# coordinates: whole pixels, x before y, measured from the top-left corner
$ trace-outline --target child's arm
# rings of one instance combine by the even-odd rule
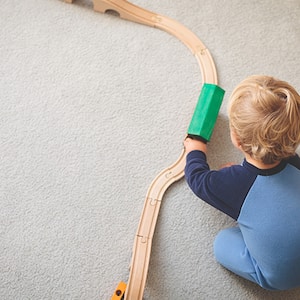
[[[187,154],[191,152],[191,151],[198,150],[204,152],[206,155],[207,151],[207,146],[204,142],[187,137],[184,141],[184,144]]]
[[[204,143],[198,140],[190,139],[192,138],[187,137],[184,142],[184,144],[186,151],[187,154],[191,152],[191,151],[198,150],[204,152],[206,155],[207,153],[207,145]],[[235,165],[237,164],[233,162],[229,162],[225,164],[224,164],[219,167],[219,169],[221,169]]]
[[[218,170],[210,170],[209,166],[206,159],[206,154],[197,147],[202,147],[203,145],[197,143],[193,140],[187,140],[185,143],[189,152],[187,155],[187,163],[185,169],[185,177],[188,184],[194,194],[212,206],[230,216],[236,220],[238,218],[241,207],[251,185],[256,177],[256,173],[249,174],[248,170],[241,165],[235,165],[231,167]],[[192,151],[194,150],[199,150],[201,151]]]

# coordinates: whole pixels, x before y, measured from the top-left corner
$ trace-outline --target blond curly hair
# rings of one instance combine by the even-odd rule
[[[230,127],[238,139],[242,149],[254,159],[258,160],[266,164],[271,164],[294,155],[297,147],[300,143],[300,97],[296,90],[285,81],[278,80],[269,76],[256,75],[247,78],[236,87],[231,95],[228,110],[230,122]]]

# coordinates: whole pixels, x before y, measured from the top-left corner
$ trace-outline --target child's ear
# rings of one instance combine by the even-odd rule
[[[230,130],[231,138],[233,145],[240,150],[242,150],[241,142],[240,139],[232,128]]]

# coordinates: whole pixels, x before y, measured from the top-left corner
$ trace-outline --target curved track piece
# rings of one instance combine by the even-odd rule
[[[106,11],[113,10],[119,14],[121,18],[145,25],[158,28],[172,34],[185,44],[195,56],[200,66],[203,82],[217,84],[217,74],[213,60],[208,50],[197,36],[182,24],[165,16],[154,13],[137,6],[125,0],[94,0],[94,9],[99,12],[105,13]],[[66,0],[71,1],[73,0]]]
[[[183,177],[184,173],[185,161],[186,154],[184,149],[177,161],[172,165],[159,173],[152,182],[148,190],[145,201],[137,232],[134,243],[131,266],[130,276],[125,295],[125,299],[142,299],[147,276],[153,237],[158,216],[162,198],[168,187],[173,183]]]
[[[183,177],[184,171],[186,154],[184,149],[175,163],[158,174],[151,184],[148,190],[134,243],[129,280],[125,293],[125,299],[130,300],[142,300],[146,281],[150,257],[153,236],[160,207],[163,196],[168,187],[176,181]],[[119,14],[121,18],[163,30],[173,35],[185,44],[195,56],[200,67],[203,83],[208,83],[217,84],[217,75],[214,63],[209,51],[196,35],[180,23],[165,16],[160,15],[144,9],[133,4],[125,0],[93,0],[94,4],[94,10],[103,13],[113,10]],[[65,0],[65,2],[72,3],[74,0]]]

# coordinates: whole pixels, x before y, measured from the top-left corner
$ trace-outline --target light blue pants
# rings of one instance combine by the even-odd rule
[[[241,232],[238,226],[220,231],[216,237],[214,243],[214,253],[217,261],[226,268],[236,274],[246,279],[256,283],[263,287],[267,289],[273,289],[267,283],[263,277],[260,270],[257,265],[254,259],[250,255],[248,250],[246,246]]]

